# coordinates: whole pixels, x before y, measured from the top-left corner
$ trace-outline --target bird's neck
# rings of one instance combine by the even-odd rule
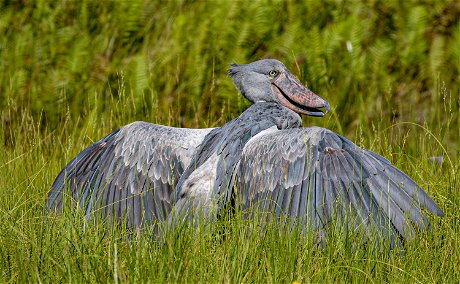
[[[302,127],[302,120],[300,115],[290,109],[283,106],[277,103],[273,102],[256,102],[241,115],[242,119],[253,117],[255,116],[259,118],[256,120],[268,120],[272,121],[274,125],[276,125],[278,129],[284,129]]]

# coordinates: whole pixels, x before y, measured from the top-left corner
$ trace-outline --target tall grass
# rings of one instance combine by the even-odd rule
[[[460,186],[459,182],[460,110],[460,5],[455,2],[330,2],[312,1],[305,4],[286,2],[242,2],[59,1],[7,1],[0,4],[0,100],[1,115],[0,144],[0,282],[271,282],[458,282],[460,278],[459,226]],[[323,119],[304,118],[304,124],[325,126],[386,157],[416,180],[437,202],[447,215],[443,218],[433,218],[433,231],[419,234],[419,239],[407,245],[405,253],[380,251],[369,248],[356,249],[340,235],[330,235],[329,245],[322,249],[301,234],[280,231],[275,227],[251,230],[249,222],[238,218],[218,222],[209,230],[187,228],[166,236],[161,242],[148,231],[129,235],[123,230],[99,225],[85,225],[84,216],[76,212],[54,219],[43,214],[45,197],[57,173],[69,160],[88,145],[116,128],[138,119],[175,126],[196,127],[219,126],[238,115],[248,104],[236,91],[225,72],[231,60],[242,63],[265,57],[277,57],[314,91],[330,101],[334,110]],[[429,163],[429,157],[443,155],[443,164]]]

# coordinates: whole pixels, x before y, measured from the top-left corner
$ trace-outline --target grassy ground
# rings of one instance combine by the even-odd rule
[[[460,116],[460,5],[454,1],[412,2],[326,2],[314,1],[303,4],[277,2],[244,4],[237,2],[175,2],[153,3],[141,1],[120,2],[64,1],[5,1],[0,6],[0,146],[0,282],[276,282],[445,282],[458,282],[460,278],[459,224],[460,188],[459,176]],[[219,126],[239,114],[248,104],[235,90],[225,73],[230,61],[242,63],[265,57],[275,57],[281,60],[313,90],[331,103],[334,110],[323,119],[305,118],[303,124],[325,126],[386,157],[410,175],[435,199],[447,215],[443,218],[432,218],[433,229],[408,246],[405,253],[379,251],[369,248],[354,248],[346,237],[331,235],[327,248],[319,249],[307,238],[296,233],[280,232],[275,228],[249,230],[247,222],[237,218],[233,221],[223,221],[204,232],[195,232],[191,229],[169,235],[160,243],[147,232],[128,236],[121,230],[95,226],[83,226],[83,218],[77,212],[56,220],[45,218],[43,214],[45,197],[57,173],[71,158],[88,145],[116,128],[135,120],[142,120],[175,126],[196,127]],[[429,157],[443,155],[443,165],[429,163]]]

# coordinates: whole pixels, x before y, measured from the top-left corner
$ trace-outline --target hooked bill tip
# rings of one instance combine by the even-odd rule
[[[324,103],[326,104],[324,106],[325,110],[325,114],[329,112],[330,110],[330,103],[329,105],[328,101],[325,100]]]

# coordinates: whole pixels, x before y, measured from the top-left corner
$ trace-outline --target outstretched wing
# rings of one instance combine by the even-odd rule
[[[175,184],[189,163],[193,152],[211,129],[192,129],[174,128],[143,122],[134,122],[115,131],[88,147],[75,157],[60,173],[57,177],[48,196],[47,206],[52,209],[62,210],[66,195],[85,211],[87,218],[91,218],[95,214],[102,217],[111,217],[119,220],[126,221],[127,227],[138,227],[157,220],[164,220],[171,209],[170,195]]]
[[[399,235],[409,240],[414,234],[414,224],[423,229],[431,225],[422,211],[422,207],[439,216],[443,216],[443,212],[429,196],[410,178],[391,164],[388,160],[379,155],[361,148],[345,138],[326,129],[315,127],[277,131],[257,137],[248,142],[243,152],[236,175],[238,194],[237,198],[242,202],[244,209],[253,207],[270,215],[294,217],[316,230],[323,231],[330,225],[343,226],[371,234],[377,233],[379,238],[390,239],[392,244],[400,241]]]

